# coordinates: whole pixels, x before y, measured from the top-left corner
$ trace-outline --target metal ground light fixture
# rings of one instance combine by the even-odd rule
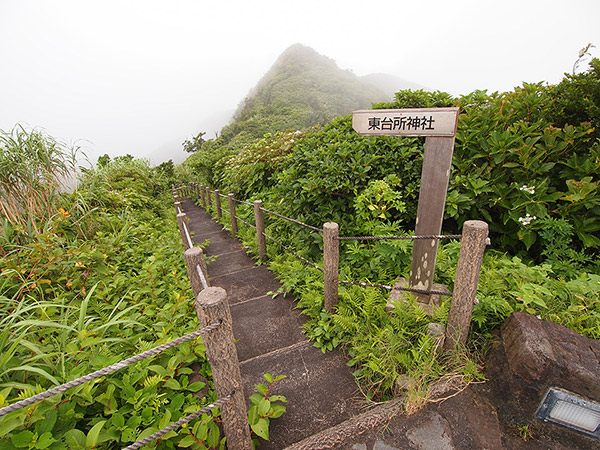
[[[534,417],[549,423],[558,425],[600,441],[600,403],[585,399],[575,394],[560,388],[552,387],[547,390]]]

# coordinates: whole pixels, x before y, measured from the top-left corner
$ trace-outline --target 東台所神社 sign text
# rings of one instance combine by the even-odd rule
[[[455,135],[459,108],[414,108],[412,109],[399,109],[365,110],[354,111],[352,121],[353,128],[358,134],[366,136],[446,136],[450,137]]]

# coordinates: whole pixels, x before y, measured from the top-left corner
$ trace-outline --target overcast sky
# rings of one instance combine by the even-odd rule
[[[212,138],[244,97],[286,48],[295,43],[307,45],[358,75],[384,72],[457,95],[479,89],[506,91],[525,82],[557,82],[571,70],[581,48],[591,42],[593,56],[600,57],[600,1],[596,0],[514,0],[491,1],[433,0],[415,1],[393,0],[210,1],[50,0],[0,0],[0,129],[9,130],[17,123],[40,127],[62,141],[79,143],[93,162],[103,153],[113,156],[129,153],[139,157],[150,157],[155,164],[171,158],[178,163],[187,155],[180,149],[182,141],[203,130]]]

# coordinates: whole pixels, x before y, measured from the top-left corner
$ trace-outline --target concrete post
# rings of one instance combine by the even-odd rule
[[[206,208],[206,201],[205,194],[206,194],[204,186],[200,186],[201,200],[202,206],[205,210]]]
[[[337,223],[332,222],[324,223],[323,230],[323,236],[324,256],[323,260],[324,280],[324,306],[327,312],[333,312],[333,308],[338,302],[339,257],[339,227]]]
[[[252,445],[243,385],[232,329],[232,321],[226,291],[220,287],[207,287],[197,296],[196,305],[197,314],[202,327],[207,326],[221,319],[222,324],[218,328],[203,335],[204,344],[207,358],[211,366],[216,393],[218,398],[222,398],[234,392],[233,398],[221,407],[221,415],[223,428],[228,448],[239,450],[252,450]]]
[[[204,289],[210,286],[208,279],[207,267],[202,248],[197,247],[193,247],[185,250],[185,257],[188,275],[195,298]]]
[[[259,200],[254,201],[254,205],[255,221],[257,238],[259,257],[261,261],[266,260],[266,243],[264,233],[265,229],[264,218],[264,214],[262,208],[262,202],[263,201]]]
[[[228,201],[231,221],[232,233],[233,236],[236,236],[238,231],[237,225],[236,210],[234,198],[234,194],[230,193],[229,195],[228,193]]]
[[[449,313],[444,346],[445,350],[454,350],[460,344],[466,344],[469,331],[473,307],[488,233],[488,223],[481,221],[473,220],[464,222],[461,245],[456,273],[455,284]]]
[[[217,218],[220,219],[222,218],[221,202],[220,197],[219,190],[215,190],[214,192],[215,198],[215,204],[217,212]]]
[[[187,219],[187,217],[185,213],[179,213],[181,214],[177,214],[177,221],[184,248],[186,250],[190,248],[190,247],[185,230],[185,223]]]

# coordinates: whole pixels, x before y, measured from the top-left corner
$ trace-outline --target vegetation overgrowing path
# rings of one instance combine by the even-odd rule
[[[182,208],[189,219],[188,226],[192,233],[192,240],[199,245],[209,240],[204,251],[209,260],[208,273],[211,286],[218,286],[227,290],[233,321],[233,328],[246,396],[253,392],[255,384],[263,382],[263,373],[288,376],[276,385],[276,393],[284,395],[288,400],[287,413],[270,424],[270,441],[262,444],[261,448],[280,449],[343,422],[360,412],[365,403],[344,357],[339,351],[335,350],[324,354],[310,343],[302,333],[301,328],[304,320],[290,295],[273,295],[281,288],[275,277],[265,266],[258,266],[235,238],[188,198],[182,201]]]

